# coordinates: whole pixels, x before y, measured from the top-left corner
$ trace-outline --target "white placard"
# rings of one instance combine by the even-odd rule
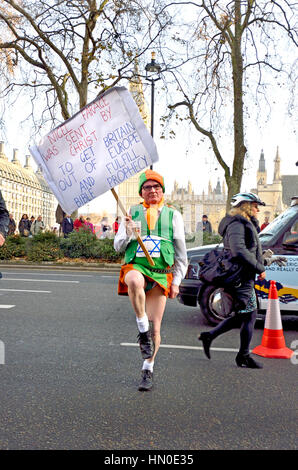
[[[124,87],[115,87],[108,90],[82,109],[72,117],[46,135],[39,144],[30,147],[30,152],[42,171],[45,178],[64,211],[70,214],[100,195],[113,188],[137,173],[144,170],[158,160],[158,156],[156,146],[141,117],[137,106],[128,90]]]

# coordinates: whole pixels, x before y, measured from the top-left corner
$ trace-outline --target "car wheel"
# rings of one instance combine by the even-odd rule
[[[207,320],[209,324],[214,325],[218,324],[223,320],[230,316],[230,312],[225,312],[225,309],[223,307],[223,296],[225,295],[223,289],[212,285],[207,285],[201,293],[199,301],[201,311]]]

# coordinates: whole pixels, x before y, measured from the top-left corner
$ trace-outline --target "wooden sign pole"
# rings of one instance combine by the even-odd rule
[[[136,229],[133,229],[134,235],[135,233],[136,238],[142,249],[148,261],[151,266],[154,266],[155,264],[153,260],[145,246],[141,238]],[[128,217],[128,215],[121,201],[118,196],[118,195],[114,189],[113,187],[111,190],[111,191],[117,202],[124,216]]]

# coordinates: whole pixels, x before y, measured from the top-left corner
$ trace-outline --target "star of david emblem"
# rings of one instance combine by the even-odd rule
[[[157,254],[159,255],[160,253],[160,244],[161,240],[155,240],[153,239],[149,236],[147,236],[143,241],[150,255]],[[143,251],[140,245],[138,245],[137,249],[137,253],[143,253]]]

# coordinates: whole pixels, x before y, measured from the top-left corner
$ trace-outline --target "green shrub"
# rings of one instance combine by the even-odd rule
[[[40,232],[36,235],[27,239],[27,243],[32,244],[45,243],[49,243],[50,245],[59,246],[59,239],[55,233],[50,231],[46,231],[44,232]]]
[[[203,245],[216,244],[217,244],[221,243],[222,239],[222,238],[220,235],[216,234],[204,233],[203,236]]]
[[[76,231],[71,232],[67,238],[60,238],[60,247],[63,252],[65,256],[72,258],[80,258],[78,257],[90,258],[92,255],[92,251],[97,241],[96,235],[88,231],[80,229],[78,232]]]
[[[11,259],[14,257],[25,257],[26,255],[26,240],[25,238],[18,235],[7,236],[5,243],[1,248],[0,246],[0,259]]]
[[[100,259],[106,261],[120,261],[123,255],[123,254],[116,252],[113,245],[113,239],[99,239],[101,240],[97,240],[97,242],[94,246],[91,253],[91,257],[98,259]]]
[[[50,231],[41,232],[34,236],[27,239],[25,243],[26,249],[27,259],[30,261],[54,261],[63,256],[59,246],[59,239],[56,234]]]
[[[33,244],[28,248],[27,257],[28,260],[37,262],[38,261],[55,261],[60,258],[63,254],[58,246],[45,242],[39,242]]]
[[[66,257],[73,258],[92,258],[110,261],[118,261],[123,256],[115,251],[113,245],[113,239],[98,239],[95,234],[94,234],[89,231],[79,230],[79,232],[74,231],[70,233],[68,237],[64,239],[60,239],[60,247]]]

